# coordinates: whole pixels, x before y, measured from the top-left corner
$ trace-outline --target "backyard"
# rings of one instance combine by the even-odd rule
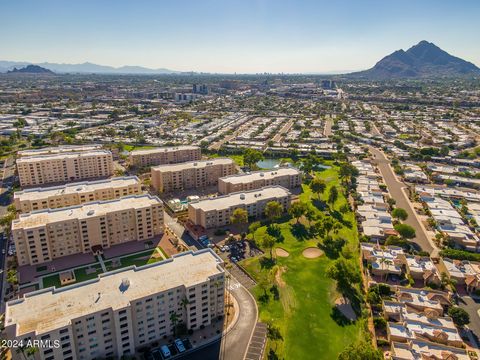
[[[269,359],[335,359],[346,346],[359,338],[362,330],[361,322],[339,321],[338,315],[334,310],[335,300],[340,296],[336,289],[335,282],[326,276],[326,269],[334,260],[325,254],[315,258],[306,258],[303,253],[306,248],[313,248],[318,251],[317,243],[320,239],[311,237],[306,230],[311,224],[304,216],[297,225],[295,218],[278,224],[282,236],[278,236],[273,253],[279,248],[275,261],[270,261],[268,251],[262,256],[245,260],[242,264],[256,279],[258,284],[253,290],[258,302],[260,320],[271,325],[267,352]],[[356,262],[358,252],[357,248],[358,238],[354,215],[350,210],[345,211],[346,200],[340,190],[338,198],[332,207],[332,213],[341,214],[341,221],[334,237],[346,239],[345,246],[352,255],[349,261]],[[332,168],[316,173],[328,184],[319,201],[308,185],[303,185],[303,191],[300,197],[300,202],[307,204],[318,220],[330,215],[322,210],[330,187],[334,185],[340,187],[337,168]],[[258,244],[268,228],[264,226],[255,231],[255,238]]]
[[[109,271],[134,265],[138,267],[160,261],[169,257],[161,247],[158,247],[118,258],[117,264],[111,259],[104,261],[105,266],[108,272]],[[77,283],[93,279],[103,272],[100,263],[97,262],[78,268],[74,270],[76,280],[75,283]],[[54,286],[58,288],[61,287],[59,273],[58,273],[42,277],[43,288]]]

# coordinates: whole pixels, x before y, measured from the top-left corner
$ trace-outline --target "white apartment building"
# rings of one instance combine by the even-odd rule
[[[217,158],[215,159],[200,161],[196,161],[174,164],[161,165],[151,168],[151,184],[158,192],[168,192],[176,190],[199,188],[216,185],[218,184],[218,178],[234,174],[236,170],[233,160],[228,158]]]
[[[119,177],[108,179],[95,181],[72,183],[59,186],[35,188],[28,189],[14,193],[14,204],[16,209],[22,213],[51,208],[51,209],[78,205],[88,202],[108,200],[119,198],[125,196],[141,194],[142,189],[140,180],[135,176]]]
[[[101,252],[103,248],[108,248],[114,245],[137,240],[145,240],[163,234],[163,203],[156,197],[149,195],[134,195],[107,201],[99,201],[65,208],[41,210],[21,215],[12,222],[12,235],[15,243],[17,254],[17,259],[20,266],[25,265],[40,264],[61,257],[80,253]]]
[[[227,194],[235,192],[253,190],[268,186],[272,186],[276,185],[281,186],[287,189],[293,189],[301,186],[302,176],[301,172],[294,168],[280,168],[274,170],[250,172],[250,173],[235,175],[220,178],[218,184],[218,189],[221,194]]]
[[[175,147],[170,147],[149,149],[135,150],[129,153],[129,161],[132,166],[140,167],[169,164],[200,160],[201,158],[201,149],[197,146],[177,146]]]
[[[248,213],[248,217],[258,218],[264,215],[264,211],[267,203],[273,201],[279,202],[282,206],[284,211],[287,211],[290,206],[291,200],[291,194],[287,189],[280,186],[268,186],[260,189],[234,193],[227,195],[207,199],[189,203],[188,212],[189,219],[193,224],[202,226],[204,229],[219,227],[229,224],[231,215],[235,209],[240,208],[245,209]]]
[[[16,160],[17,168],[21,186],[27,186],[40,185],[50,183],[58,183],[111,176],[113,173],[113,163],[112,152],[105,150],[91,150],[93,151],[59,153],[29,156],[20,158]]]
[[[96,279],[58,289],[52,288],[42,289],[25,295],[21,298],[7,303],[5,314],[5,332],[7,339],[19,341],[39,340],[43,342],[33,357],[37,360],[84,360],[98,358],[109,358],[119,359],[124,355],[133,355],[138,348],[172,334],[174,325],[171,320],[171,314],[176,313],[179,322],[184,323],[188,329],[196,330],[203,325],[207,326],[215,319],[224,315],[224,294],[225,288],[223,262],[211,249],[205,249],[194,253],[190,251],[175,255],[170,259],[140,267],[133,266],[102,274]],[[12,350],[13,360],[23,360],[22,354]],[[47,341],[52,341],[49,347]]]

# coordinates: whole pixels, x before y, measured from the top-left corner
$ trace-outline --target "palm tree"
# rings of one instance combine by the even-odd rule
[[[172,312],[170,315],[170,321],[173,327],[173,334],[174,338],[176,334],[176,325],[178,324],[179,318],[178,314],[176,312]]]
[[[185,311],[186,309],[187,305],[191,303],[190,302],[185,296],[181,301],[180,303],[183,307]]]
[[[388,267],[389,266],[393,264],[393,262],[389,259],[383,259],[385,264],[387,265],[387,269]],[[388,270],[385,276],[385,281],[388,275]]]

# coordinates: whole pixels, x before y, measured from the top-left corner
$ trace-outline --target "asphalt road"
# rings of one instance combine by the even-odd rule
[[[434,248],[431,244],[421,225],[417,216],[407,196],[402,189],[407,187],[403,182],[398,181],[392,169],[389,165],[389,161],[382,152],[373,147],[370,147],[370,151],[374,156],[375,162],[381,173],[388,188],[391,197],[395,199],[397,207],[405,209],[407,211],[408,217],[405,223],[415,228],[416,236],[412,241],[419,245],[423,250],[430,253],[434,252]]]
[[[459,306],[466,310],[470,316],[470,324],[468,324],[468,328],[473,332],[477,339],[476,338],[477,344],[480,337],[480,318],[479,314],[480,308],[480,300],[476,300],[469,296],[462,296],[459,302]]]
[[[331,131],[333,121],[331,120],[326,120],[324,128],[324,134],[325,136],[329,136],[332,135],[332,129]]]
[[[219,340],[182,358],[188,360],[243,360],[247,351],[251,337],[257,321],[257,309],[255,301],[251,295],[233,276],[230,280],[229,288],[231,292],[236,299],[239,305],[239,318],[234,326],[226,336]]]
[[[276,142],[280,141],[284,134],[288,132],[292,126],[293,124],[293,119],[292,119],[288,121],[280,130],[272,139],[275,143]]]

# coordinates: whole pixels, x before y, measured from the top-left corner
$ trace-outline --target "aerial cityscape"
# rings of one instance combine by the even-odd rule
[[[159,359],[208,360],[478,360],[480,356],[480,50],[479,3],[469,0],[461,4],[423,0],[413,5],[372,0],[338,2],[273,0],[181,2],[112,0],[72,2],[24,0],[0,4],[0,292],[0,359],[26,360]]]

